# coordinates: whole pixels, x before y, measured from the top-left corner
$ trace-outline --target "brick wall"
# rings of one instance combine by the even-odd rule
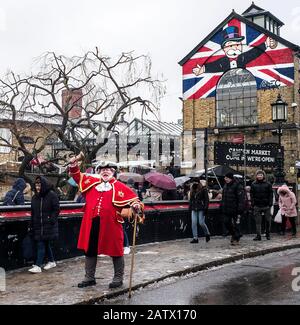
[[[43,127],[37,124],[33,124],[30,128],[28,128],[28,124],[24,123],[23,125],[23,122],[21,126],[23,131],[22,136],[30,137],[31,138],[35,141],[38,137],[45,137],[48,133],[48,131]],[[18,157],[23,156],[22,152],[11,149],[10,153],[0,153],[0,163],[2,162],[13,161],[18,161]],[[51,154],[51,146],[47,145],[43,151],[42,150],[41,155],[46,156],[47,154]],[[6,122],[1,122],[0,124],[0,128],[7,128],[11,129],[10,123]],[[12,145],[14,146],[18,146],[18,142],[14,136],[12,140]],[[28,144],[30,143],[24,145],[30,150],[32,149],[34,144]]]
[[[188,100],[184,101],[184,108],[183,112],[184,116],[184,130],[191,130],[195,128],[216,127],[216,101],[214,97],[212,98],[193,100]],[[259,124],[272,123],[271,103],[275,102],[277,98],[278,93],[278,89],[273,89],[269,90],[261,90],[257,91],[257,108],[258,120]],[[280,90],[281,95],[283,100],[289,104],[288,113],[288,122],[299,121],[299,114],[294,114],[290,106],[292,102],[296,102],[294,94],[295,89],[294,85],[290,87],[282,87]]]

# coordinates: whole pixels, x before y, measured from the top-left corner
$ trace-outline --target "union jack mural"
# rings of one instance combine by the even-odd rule
[[[236,18],[232,18],[226,25],[221,28],[193,55],[183,65],[183,91],[184,99],[196,99],[216,96],[216,87],[221,76],[230,69],[237,68],[241,68],[246,69],[254,75],[257,85],[257,89],[263,89],[274,86],[291,86],[294,82],[294,65],[293,50]]]

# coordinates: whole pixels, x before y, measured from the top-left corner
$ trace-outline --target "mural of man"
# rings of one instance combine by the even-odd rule
[[[225,54],[225,56],[213,62],[210,62],[203,65],[202,66],[198,65],[193,69],[193,73],[198,76],[204,73],[209,73],[224,72],[228,70],[236,68],[240,68],[245,69],[247,64],[258,57],[265,52],[268,47],[272,49],[276,48],[278,43],[272,38],[268,37],[265,42],[256,47],[253,48],[247,52],[243,53],[243,47],[242,42],[245,37],[240,35],[238,27],[234,26],[229,26],[222,31],[223,41],[221,47]]]

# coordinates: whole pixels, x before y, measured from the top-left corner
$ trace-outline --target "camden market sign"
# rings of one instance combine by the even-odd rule
[[[234,144],[230,142],[214,142],[214,164],[219,165],[227,165],[244,166],[245,162],[244,160],[246,155],[246,166],[261,167],[275,167],[276,163],[276,158],[278,151],[279,145],[277,144],[260,145],[250,144],[246,144],[246,153],[244,156],[244,144]],[[284,150],[282,147],[282,152]]]

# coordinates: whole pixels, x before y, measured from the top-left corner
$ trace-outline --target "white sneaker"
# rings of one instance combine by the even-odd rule
[[[56,263],[54,262],[49,262],[44,266],[44,270],[48,270],[52,268],[56,267]]]
[[[36,265],[32,265],[34,266],[30,269],[28,271],[32,273],[41,273],[42,271],[41,267],[40,267]]]
[[[130,247],[124,247],[124,255],[126,255],[130,254],[130,250],[131,252]]]

